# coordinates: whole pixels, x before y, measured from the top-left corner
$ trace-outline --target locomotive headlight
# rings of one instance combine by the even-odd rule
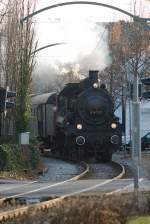
[[[116,123],[112,123],[111,126],[112,129],[116,129],[117,125]]]
[[[76,125],[77,129],[81,130],[82,128],[82,124],[78,124]]]
[[[98,83],[94,83],[93,86],[93,88],[97,89],[98,87]]]

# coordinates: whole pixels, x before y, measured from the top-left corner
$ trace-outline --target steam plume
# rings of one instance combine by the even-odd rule
[[[42,62],[42,57],[38,58],[38,66],[44,64],[45,70],[47,65],[47,75],[41,74],[42,82],[46,81],[46,85],[49,79],[51,83],[55,80],[53,78],[61,73],[66,70],[71,66],[78,69],[78,71],[82,71],[82,73],[86,73],[90,70],[97,70],[101,71],[105,68],[111,63],[108,46],[107,39],[108,32],[104,25],[92,22],[86,18],[81,21],[80,19],[68,20],[65,19],[59,24],[58,31],[55,27],[55,32],[51,31],[51,36],[52,43],[57,42],[65,42],[66,44],[49,49],[45,50],[39,54],[39,56],[43,55],[44,59]],[[36,74],[40,72],[40,70],[36,68]]]

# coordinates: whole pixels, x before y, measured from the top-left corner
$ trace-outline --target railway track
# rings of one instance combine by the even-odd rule
[[[91,172],[89,173],[88,177],[85,177],[85,179],[111,179],[115,176],[117,176],[121,171],[123,169],[121,165],[113,161],[105,163],[90,163],[90,168]]]
[[[66,183],[71,181],[75,181],[80,179],[84,177],[90,172],[90,168],[88,164],[82,161],[78,163],[81,165],[83,171],[81,173],[74,176],[68,179],[54,183],[55,184],[47,184],[47,186],[40,188],[38,187],[33,190],[28,190],[22,193],[17,194],[13,194],[6,197],[0,198],[0,203],[1,203],[6,200],[15,198],[20,197],[34,193],[42,190],[46,190],[52,188]],[[9,187],[4,189],[3,188],[3,192],[7,191],[21,188],[25,187],[27,188],[34,185],[35,184],[42,182],[39,180],[35,181],[32,181],[28,183],[23,184],[20,186]]]
[[[83,193],[88,192],[92,190],[109,184],[114,181],[119,179],[122,178],[125,173],[125,170],[123,166],[117,163],[113,162],[113,164],[119,167],[120,167],[120,173],[112,178],[104,181],[98,184],[93,184],[92,186],[80,189],[81,190],[74,191],[71,193],[65,194],[57,198],[42,202],[32,205],[25,206],[18,208],[9,209],[8,211],[1,212],[0,215],[0,222],[3,221],[9,220],[14,218],[28,213],[30,209],[34,209],[34,211],[37,211],[46,209],[51,208],[56,205],[62,203],[63,203],[64,199],[65,199],[72,196]],[[20,197],[24,195],[30,194],[35,192],[36,191],[40,191],[44,189],[46,190],[47,189],[55,187],[59,185],[62,185],[68,182],[74,181],[84,177],[85,175],[89,174],[90,170],[90,166],[87,163],[83,162],[82,163],[82,167],[83,165],[85,169],[83,172],[76,176],[65,181],[60,182],[52,185],[50,185],[44,188],[36,189],[32,191],[25,192],[21,194],[11,196],[11,198]],[[2,198],[1,201],[1,202],[6,200],[6,198]],[[109,192],[109,194],[113,193],[114,192]]]

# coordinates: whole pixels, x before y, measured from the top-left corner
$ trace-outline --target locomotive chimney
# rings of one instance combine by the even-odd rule
[[[98,81],[99,75],[98,76],[99,71],[97,70],[90,70],[89,72],[89,76],[90,84],[92,84]]]

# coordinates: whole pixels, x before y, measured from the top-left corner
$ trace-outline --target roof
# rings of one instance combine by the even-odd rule
[[[55,96],[56,92],[49,92],[51,93],[47,93],[36,95],[31,97],[31,105],[47,104],[51,104],[52,103]]]
[[[65,95],[63,96],[71,97],[75,94],[76,94],[78,89],[79,83],[68,83],[62,90],[60,93],[60,95]]]

